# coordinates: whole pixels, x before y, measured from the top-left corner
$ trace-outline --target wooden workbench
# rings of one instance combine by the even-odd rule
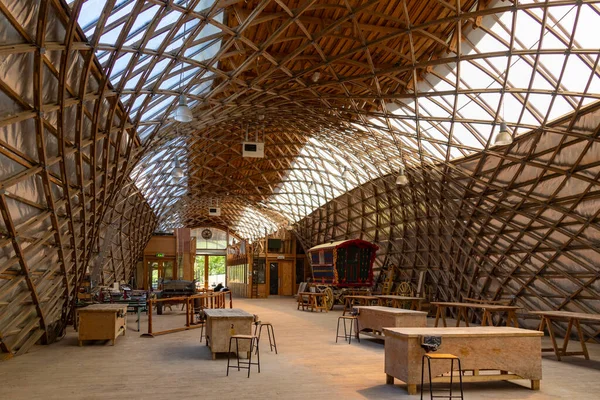
[[[541,352],[554,351],[559,362],[562,356],[578,355],[582,355],[589,361],[589,354],[585,343],[585,339],[581,328],[580,321],[595,323],[600,323],[600,314],[592,314],[563,311],[531,311],[528,313],[535,315],[539,315],[541,318],[539,329],[543,333],[547,326],[553,347],[551,348],[543,348]],[[568,327],[564,338],[562,347],[558,348],[552,322],[553,320],[568,321]],[[576,329],[582,350],[581,352],[568,352],[567,349],[573,325]]]
[[[254,319],[254,315],[240,309],[232,308],[234,309],[205,309],[206,319],[206,344],[210,347],[212,355],[212,360],[216,359],[216,353],[225,352],[229,352],[229,339],[233,334],[252,335],[252,323]],[[250,352],[250,345],[244,341],[240,341],[239,347],[240,352]]]
[[[312,311],[318,310],[328,312],[328,310],[325,299],[326,295],[324,292],[298,292],[298,302],[297,309],[303,308],[301,310],[309,309]]]
[[[84,340],[111,340],[113,347],[116,339],[120,334],[125,335],[126,329],[127,304],[94,304],[77,310],[79,321],[78,343],[81,347]]]
[[[431,304],[437,307],[435,325],[437,328],[440,316],[442,320],[445,328],[447,326],[445,314],[446,308],[453,307],[457,309],[456,327],[460,327],[461,316],[468,328],[469,324],[467,312],[468,309],[479,309],[483,311],[481,325],[493,326],[492,313],[501,313],[506,312],[507,314],[506,326],[514,325],[515,328],[519,328],[516,313],[521,307],[515,306],[493,304],[471,303],[459,302],[432,302]]]
[[[351,311],[355,305],[365,306],[376,305],[380,303],[378,297],[367,295],[348,295],[344,297],[344,306],[343,315],[345,315],[347,311]]]
[[[410,310],[416,310],[421,311],[421,302],[425,299],[420,297],[403,296],[393,295],[375,295],[379,300],[379,305],[383,306],[387,304],[388,302],[392,304],[392,307],[402,308],[403,303],[407,302],[411,302]]]
[[[379,306],[356,306],[359,312],[358,317],[358,331],[356,334],[357,338],[360,333],[379,338],[383,338],[383,327],[427,327],[427,313],[425,312]]]
[[[443,339],[438,352],[460,357],[463,371],[469,370],[473,373],[463,375],[463,382],[474,382],[523,379],[531,380],[531,389],[539,390],[542,373],[541,344],[542,332],[509,327],[452,327],[448,328],[384,328],[385,339],[385,362],[386,384],[394,384],[394,377],[406,383],[409,394],[415,394],[417,385],[421,383],[421,366],[422,358],[425,353],[421,346],[423,336],[439,336]],[[437,362],[431,364],[433,382],[448,382],[450,377],[441,375],[449,372],[449,363]]]

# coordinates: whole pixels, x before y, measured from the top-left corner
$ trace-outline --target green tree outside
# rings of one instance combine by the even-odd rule
[[[225,262],[225,256],[209,256],[209,260],[208,264],[209,270],[209,275],[221,275],[226,273]],[[204,256],[196,256],[194,268],[195,279],[199,282],[203,284],[204,282]]]

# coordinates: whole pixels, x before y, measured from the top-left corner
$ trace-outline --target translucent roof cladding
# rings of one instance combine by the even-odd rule
[[[518,135],[537,128],[574,111],[578,107],[600,100],[600,79],[598,70],[594,71],[599,45],[597,32],[600,25],[600,12],[597,4],[562,5],[549,3],[549,8],[541,1],[519,1],[521,5],[530,3],[538,6],[493,14],[484,17],[480,28],[469,27],[464,33],[466,38],[460,44],[461,61],[436,66],[417,83],[415,97],[388,103],[387,109],[394,128],[401,131],[416,132],[422,149],[439,160],[448,160],[467,155],[494,144],[490,139],[497,131],[499,122],[504,119],[512,131]],[[505,2],[496,2],[495,7],[506,6]]]
[[[183,91],[191,98],[188,104],[192,107],[211,85],[213,73],[209,69],[216,61],[215,56],[220,48],[221,38],[221,29],[213,24],[223,22],[223,11],[216,8],[214,0],[202,0],[198,2],[189,0],[176,0],[168,7],[152,1],[116,0],[111,8],[110,3],[103,0],[89,0],[83,3],[78,21],[90,42],[98,41],[96,55],[113,86],[121,92],[121,100],[132,120],[138,127],[138,135],[142,141],[147,140],[165,120],[178,101],[178,94]],[[184,14],[185,10],[208,15],[213,19],[200,19],[197,14]],[[110,16],[98,27],[103,12]],[[189,9],[191,4],[196,4],[193,10]]]
[[[323,138],[311,138],[302,149],[288,172],[282,183],[275,188],[274,195],[269,198],[268,207],[279,212],[291,221],[297,221],[309,214],[315,209],[349,190],[378,176],[381,170],[391,172],[389,164],[379,166],[373,162],[359,158],[353,154],[352,148],[356,143],[348,147],[348,141],[341,140],[336,143]],[[369,143],[363,142],[363,149],[368,149]],[[373,151],[379,151],[374,146]]]

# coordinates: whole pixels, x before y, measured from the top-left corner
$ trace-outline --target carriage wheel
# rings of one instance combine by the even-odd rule
[[[397,291],[396,289],[396,294],[400,296],[406,296],[408,297],[413,295],[412,289],[410,284],[408,282],[404,281],[398,285]]]
[[[327,307],[328,310],[332,310],[334,306],[335,302],[335,299],[333,291],[331,287],[326,287],[323,291],[324,294],[325,292],[325,303]]]

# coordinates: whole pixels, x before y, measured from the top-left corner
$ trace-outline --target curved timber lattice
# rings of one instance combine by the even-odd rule
[[[87,270],[102,284],[127,278],[151,233],[185,226],[218,225],[251,240],[292,223],[302,243],[313,245],[329,239],[359,237],[377,242],[382,250],[378,263],[393,261],[409,271],[427,270],[440,298],[509,298],[525,307],[598,311],[597,235],[598,103],[600,99],[599,41],[600,7],[597,1],[385,0],[0,0],[0,211],[0,350],[5,354],[24,352],[36,341],[51,342],[69,320],[79,282]],[[265,159],[242,158],[241,143],[245,137],[265,142]],[[188,98],[195,120],[186,125],[171,119],[181,93]],[[505,121],[517,140],[511,146],[493,146],[501,121]],[[411,184],[401,189],[394,184],[395,172],[406,165]],[[181,163],[186,175],[179,182],[171,179],[175,158]],[[208,206],[221,205],[221,217],[209,217]]]

